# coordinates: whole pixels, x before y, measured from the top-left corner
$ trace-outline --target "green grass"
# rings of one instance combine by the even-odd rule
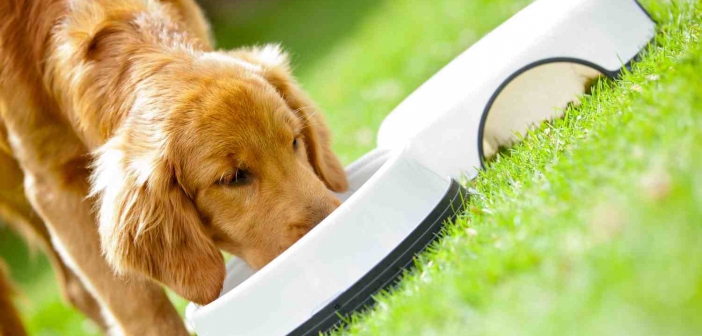
[[[702,86],[697,79],[702,71],[702,47],[698,40],[702,7],[696,2],[643,1],[662,25],[656,43],[632,70],[617,81],[601,81],[580,107],[568,109],[565,118],[542,126],[522,143],[498,158],[469,186],[474,193],[469,202],[469,211],[447,230],[445,237],[417,260],[417,269],[410,273],[392,294],[380,295],[377,309],[353,317],[347,335],[388,335],[533,334],[699,334],[702,330],[702,261],[702,174],[698,168],[702,163]],[[352,1],[292,0],[277,2],[266,1],[229,5],[210,13],[221,47],[280,41],[291,53],[298,78],[323,109],[335,134],[335,149],[347,164],[375,146],[373,138],[382,119],[399,102],[455,56],[531,1],[527,0],[462,0]],[[62,304],[43,257],[30,257],[16,239],[0,234],[0,255],[7,259],[26,298],[19,300],[32,335],[93,335],[96,330],[77,313]]]
[[[702,171],[698,168],[702,162],[702,85],[698,79],[702,70],[701,5],[657,6],[655,14],[663,23],[656,45],[619,81],[600,82],[581,107],[568,109],[565,118],[545,125],[528,136],[524,143],[509,151],[509,157],[499,157],[471,185],[473,192],[466,215],[449,228],[444,239],[416,261],[417,267],[392,295],[380,295],[377,310],[353,318],[347,335],[572,334],[692,335],[702,333],[702,262]]]

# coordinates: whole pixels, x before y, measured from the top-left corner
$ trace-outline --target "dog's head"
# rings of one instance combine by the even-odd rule
[[[185,298],[198,303],[207,303],[217,298],[225,275],[223,260],[218,248],[243,258],[252,268],[261,268],[299,239],[335,209],[340,203],[331,191],[344,191],[348,186],[342,166],[330,149],[329,131],[313,105],[290,76],[285,56],[275,46],[225,53],[207,53],[183,68],[162,69],[160,77],[156,76],[139,88],[130,116],[112,138],[98,151],[93,182],[94,192],[99,195],[99,229],[103,250],[109,262],[120,272],[136,271],[164,283]]]

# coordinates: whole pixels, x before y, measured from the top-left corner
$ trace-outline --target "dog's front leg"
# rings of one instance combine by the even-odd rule
[[[25,187],[27,197],[46,224],[52,236],[52,242],[64,261],[80,278],[102,307],[103,315],[113,334],[136,335],[188,335],[182,321],[162,289],[157,284],[135,281],[127,281],[115,276],[101,254],[96,222],[92,210],[92,202],[86,198],[88,187],[87,151],[69,127],[43,104],[26,104],[30,99],[18,95],[10,103],[9,109],[0,116],[6,123],[11,145],[25,174]]]

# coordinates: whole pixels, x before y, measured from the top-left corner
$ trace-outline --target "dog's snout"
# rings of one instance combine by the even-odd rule
[[[304,211],[298,213],[299,217],[288,223],[288,230],[295,233],[293,240],[297,240],[306,234],[320,223],[334,211],[341,203],[337,198],[332,195],[324,196],[326,197],[319,197],[307,202],[307,203],[300,208]]]
[[[333,212],[341,203],[336,197],[332,196],[328,196],[323,200],[316,200],[311,204],[306,207],[308,217],[313,226],[317,225]]]

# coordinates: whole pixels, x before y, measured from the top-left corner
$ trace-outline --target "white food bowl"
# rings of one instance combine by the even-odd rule
[[[237,258],[230,262],[224,288],[220,298],[205,306],[190,305],[185,315],[199,336],[250,335],[316,335],[338,325],[339,317],[373,303],[372,295],[394,283],[403,270],[411,265],[414,255],[424,249],[436,236],[446,219],[451,219],[461,212],[466,194],[457,181],[462,177],[473,178],[486,156],[493,156],[498,149],[517,140],[516,135],[545,120],[557,117],[568,103],[576,102],[592,80],[602,75],[617,76],[622,67],[632,61],[655,35],[655,24],[636,0],[537,0],[459,56],[402,102],[382,123],[378,136],[378,147],[348,167],[350,191],[339,196],[344,202],[336,211],[290,248],[255,274]]]

